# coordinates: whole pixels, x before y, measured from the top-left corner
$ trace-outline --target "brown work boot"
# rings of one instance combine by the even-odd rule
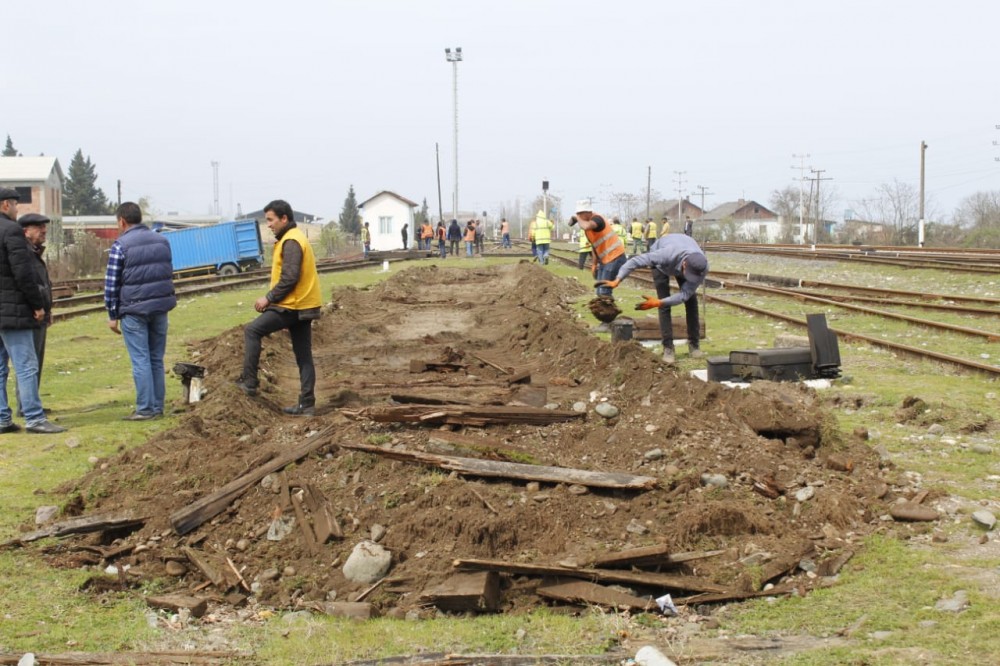
[[[671,366],[675,364],[675,353],[673,348],[664,348],[662,356],[662,361],[666,364]]]
[[[691,347],[689,350],[689,358],[699,359],[705,357],[705,353],[696,347]]]

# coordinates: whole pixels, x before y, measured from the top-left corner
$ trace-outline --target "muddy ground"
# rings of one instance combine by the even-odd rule
[[[370,585],[347,581],[341,568],[356,544],[378,531],[393,560],[386,582],[366,597],[381,612],[397,613],[422,609],[421,592],[451,576],[455,558],[486,558],[520,563],[584,565],[598,555],[662,543],[672,552],[724,551],[668,569],[739,591],[759,590],[765,570],[781,585],[786,568],[800,590],[817,583],[877,525],[889,502],[908,492],[859,439],[838,439],[813,392],[795,385],[763,382],[739,391],[682,375],[635,342],[604,342],[589,332],[594,320],[577,315],[570,303],[590,298],[576,282],[558,278],[538,266],[526,263],[477,269],[412,268],[368,289],[338,289],[313,330],[320,413],[307,419],[282,415],[280,407],[297,401],[297,371],[286,335],[264,341],[261,396],[250,399],[232,385],[242,366],[242,329],[235,329],[192,348],[190,361],[207,367],[205,399],[185,412],[179,426],[112,460],[63,490],[75,514],[92,514],[130,509],[147,519],[137,532],[81,537],[47,551],[55,565],[105,567],[110,548],[122,553],[112,561],[132,579],[161,578],[168,591],[206,596],[221,602],[241,584],[210,585],[180,550],[187,545],[225,571],[228,557],[259,604],[290,609],[330,599],[352,600]],[[169,515],[311,437],[328,438],[326,445],[283,472],[291,495],[311,484],[321,490],[344,532],[311,554],[298,527],[278,542],[265,535],[275,518],[294,516],[278,474],[257,483],[219,515],[182,537],[173,532]],[[340,447],[342,443],[651,476],[659,485],[647,491],[608,490],[461,475]],[[586,406],[584,417],[550,425],[435,426],[376,422],[370,414],[398,401],[433,403]],[[534,595],[537,579],[505,576],[502,609],[513,612],[547,602]],[[638,587],[634,594],[688,596],[689,591]],[[511,374],[530,369],[531,384],[507,384]],[[621,411],[611,419],[594,412],[603,400]],[[411,361],[442,363],[424,372],[411,372]],[[241,604],[248,590],[228,601]]]

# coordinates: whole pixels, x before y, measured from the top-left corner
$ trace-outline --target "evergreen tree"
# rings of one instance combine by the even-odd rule
[[[416,226],[420,226],[424,221],[429,221],[429,213],[428,206],[426,198],[423,198],[422,206],[415,216],[415,222]]]
[[[103,215],[112,212],[107,198],[102,189],[96,186],[97,175],[95,166],[88,156],[84,158],[82,149],[78,149],[70,164],[63,193],[63,210],[65,215]]]
[[[351,185],[338,220],[341,229],[348,234],[355,235],[360,232],[361,222],[355,193],[352,185]]]
[[[18,151],[14,147],[10,135],[8,134],[6,139],[6,143],[5,147],[2,152],[2,156],[7,157],[15,156],[19,156]]]

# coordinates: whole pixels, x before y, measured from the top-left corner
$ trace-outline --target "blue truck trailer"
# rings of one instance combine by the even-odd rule
[[[173,267],[175,274],[190,275],[213,272],[219,275],[235,275],[244,271],[260,268],[264,263],[263,245],[258,225],[255,220],[240,220],[178,230],[160,231],[170,244],[173,258]]]

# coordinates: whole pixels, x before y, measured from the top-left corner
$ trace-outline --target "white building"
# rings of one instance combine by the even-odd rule
[[[0,158],[0,187],[14,187],[21,196],[18,209],[19,215],[38,213],[51,218],[62,218],[62,190],[65,179],[57,158],[44,156],[36,157],[10,156]]]
[[[362,223],[368,222],[371,235],[371,249],[377,251],[388,251],[402,248],[402,229],[406,224],[409,244],[412,248],[416,230],[414,226],[414,208],[420,205],[393,192],[384,190],[361,203],[359,207]]]

